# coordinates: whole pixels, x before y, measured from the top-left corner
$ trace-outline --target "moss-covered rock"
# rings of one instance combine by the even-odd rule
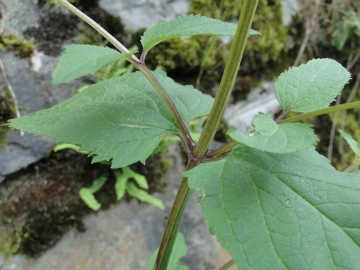
[[[1,35],[0,36],[0,50],[12,51],[15,55],[22,58],[29,57],[33,52],[35,48],[33,39],[26,40],[22,40],[10,33],[6,33]]]
[[[17,179],[18,185],[11,191],[9,197],[1,198],[0,211],[0,252],[6,256],[21,254],[32,257],[38,256],[51,247],[70,229],[85,230],[81,219],[86,215],[92,212],[79,197],[79,190],[83,187],[90,186],[95,179],[101,175],[107,175],[108,179],[104,186],[95,194],[96,199],[101,205],[101,209],[106,209],[116,202],[114,171],[107,164],[91,164],[91,160],[84,155],[70,150],[66,150],[57,153],[53,153],[48,157],[35,164],[30,168],[7,179],[0,185],[7,185]],[[131,166],[133,170],[145,176],[149,184],[149,193],[163,191],[167,184],[160,180],[170,165],[168,160],[161,159],[161,153],[150,157],[145,165],[138,163]],[[128,195],[127,200],[132,199]]]

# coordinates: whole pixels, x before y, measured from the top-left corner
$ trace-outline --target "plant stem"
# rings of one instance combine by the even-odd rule
[[[258,0],[245,0],[241,13],[238,26],[230,52],[229,56],[216,98],[203,132],[200,137],[199,141],[195,148],[194,153],[189,162],[187,170],[194,168],[204,156],[214,136],[219,124],[232,89],[248,36],[249,31],[258,2]],[[178,192],[168,220],[155,264],[154,270],[166,270],[170,259],[174,243],[176,239],[177,233],[189,195],[188,180],[184,177]]]
[[[296,122],[315,116],[326,114],[333,112],[349,109],[356,108],[360,107],[360,101],[355,102],[349,103],[348,103],[340,105],[334,106],[319,110],[308,113],[303,114],[293,117],[283,120],[282,120],[277,123],[291,123]]]
[[[73,13],[79,17],[93,28],[118,49],[120,52],[125,53],[130,53],[132,58],[128,59],[136,68],[138,68],[140,61],[135,55],[131,54],[131,52],[121,43],[97,23],[66,0],[57,0]]]
[[[190,134],[188,129],[185,124],[180,114],[175,105],[163,87],[153,74],[146,66],[141,64],[139,67],[139,69],[148,79],[157,91],[168,107],[178,126],[180,130],[180,132],[182,136],[181,137],[185,142],[188,148],[192,151],[195,145],[195,144]]]
[[[217,130],[229,98],[238,70],[243,54],[247,40],[249,31],[258,2],[258,0],[245,0],[242,8],[236,33],[234,38],[221,82],[211,111],[197,145],[195,146],[194,156],[198,158],[202,158],[206,152]]]
[[[232,266],[233,264],[234,266],[234,262],[235,261],[231,260],[228,262],[219,269],[220,270],[226,270]]]
[[[171,255],[174,244],[175,243],[177,234],[184,211],[190,194],[190,190],[188,186],[188,178],[183,178],[182,182],[175,198],[173,206],[169,216],[160,246],[156,261],[154,266],[154,270],[160,270],[167,269]],[[194,168],[199,162],[193,161],[187,165],[187,170]]]
[[[228,152],[232,150],[235,147],[241,143],[237,141],[232,141],[224,145],[217,149],[210,152],[209,153],[206,157],[209,158],[213,158]]]

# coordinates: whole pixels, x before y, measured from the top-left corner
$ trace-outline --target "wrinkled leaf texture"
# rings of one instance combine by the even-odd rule
[[[219,161],[203,164],[183,174],[189,177],[189,188],[198,190],[202,196],[198,199],[209,226],[210,232],[216,236],[223,247],[229,251],[234,261],[241,270],[250,269],[300,269],[357,269],[360,265],[360,171],[352,173],[342,173],[334,169],[325,158],[312,149],[290,154],[270,154],[241,145],[226,159]]]
[[[304,113],[322,109],[328,107],[329,105],[341,91],[350,78],[350,73],[336,61],[331,59],[312,59],[308,63],[295,67],[291,68],[280,75],[275,84],[276,92],[276,96],[280,104],[284,111],[290,111]]]

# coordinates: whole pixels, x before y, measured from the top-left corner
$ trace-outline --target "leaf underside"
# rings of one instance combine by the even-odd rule
[[[270,154],[240,145],[227,159],[200,165],[182,175],[189,177],[189,188],[198,190],[201,194],[200,203],[211,233],[217,236],[218,240],[225,249],[229,251],[234,261],[240,269],[317,269],[357,269],[360,264],[360,171],[353,173],[344,173],[336,171],[328,162],[313,149],[291,154]]]
[[[295,152],[310,148],[317,143],[318,139],[311,128],[311,125],[299,123],[282,124],[280,125],[264,113],[260,113],[254,117],[253,123],[254,127],[252,131],[248,133],[244,133],[238,130],[229,130],[227,133],[231,138],[248,146],[267,152],[278,153],[288,153]]]
[[[74,80],[80,77],[85,75],[90,74],[98,70],[107,64],[113,61],[121,59],[125,54],[119,52],[110,48],[106,47],[86,45],[71,45],[65,47],[65,51],[61,54],[60,60],[54,71],[52,75],[53,79],[53,85],[56,86],[60,84],[69,82]]]
[[[237,28],[237,24],[223,22],[219,20],[205,17],[200,15],[186,15],[188,16],[179,17],[173,20],[169,21],[163,22],[152,27],[147,29],[144,34],[141,38],[141,42],[144,49],[144,51],[149,51],[153,47],[159,43],[165,40],[177,37],[185,36],[200,35],[213,35],[234,36]],[[259,34],[257,31],[251,30],[250,29],[249,36]]]
[[[146,159],[153,151],[167,132],[178,133],[178,128],[170,112],[159,95],[142,73],[136,72],[98,83],[75,95],[71,98],[49,109],[26,115],[20,118],[10,120],[10,126],[27,132],[45,136],[55,139],[60,142],[72,143],[81,146],[79,150],[88,152],[90,156],[94,155],[93,162],[97,162],[112,159],[112,168],[124,167],[139,160],[144,163]],[[203,94],[191,86],[181,86],[166,76],[164,72],[157,71],[154,75],[168,92],[185,122],[196,117],[208,114],[213,102],[212,98]]]
[[[276,96],[283,110],[304,113],[322,109],[328,107],[329,105],[341,91],[350,78],[350,73],[336,61],[331,59],[313,59],[306,64],[296,67],[291,68],[280,75],[275,84],[276,92]]]

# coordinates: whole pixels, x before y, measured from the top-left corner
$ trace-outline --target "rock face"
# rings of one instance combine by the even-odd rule
[[[40,14],[37,5],[37,0],[30,0],[26,1],[22,0],[2,0],[4,5],[1,5],[1,9],[3,17],[1,21],[0,20],[0,25],[1,33],[5,33],[7,32],[12,33],[19,37],[23,37],[23,32],[29,27],[37,27]]]
[[[0,256],[0,270],[58,270],[62,269],[69,270],[77,269],[96,270],[122,270],[147,269],[147,261],[151,254],[159,245],[165,225],[167,216],[170,211],[176,191],[180,182],[180,174],[184,169],[178,146],[173,146],[168,153],[169,157],[173,159],[173,165],[164,178],[170,183],[165,194],[154,195],[164,201],[166,211],[160,210],[151,205],[141,204],[134,200],[128,204],[124,202],[116,205],[107,211],[100,211],[84,219],[86,232],[71,231],[64,236],[60,242],[37,259],[27,259],[21,256],[14,256],[5,261]],[[180,230],[184,234],[188,248],[187,256],[181,262],[189,267],[189,269],[206,270],[217,269],[229,260],[228,256],[217,243],[215,238],[210,235],[199,205],[195,200],[199,195],[194,192],[189,201]]]
[[[189,0],[127,0],[123,1],[105,0],[100,0],[99,5],[111,14],[116,15],[121,17],[126,29],[135,31],[139,29],[149,27],[158,23],[164,21],[170,20],[182,15],[186,14],[189,8]]]
[[[270,81],[267,81],[259,88],[252,90],[249,95],[246,101],[241,101],[233,105],[227,107],[224,114],[224,118],[228,125],[232,127],[236,128],[244,132],[246,131],[248,127],[252,125],[252,120],[259,112],[263,112],[273,117],[276,113],[280,111],[280,105],[275,95],[275,89],[274,82]]]

